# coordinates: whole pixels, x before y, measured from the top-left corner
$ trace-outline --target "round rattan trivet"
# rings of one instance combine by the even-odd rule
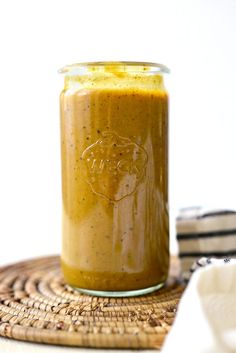
[[[59,256],[51,256],[14,264],[0,269],[0,335],[11,338],[28,341],[62,345],[89,347],[124,348],[160,348],[166,335],[170,329],[176,313],[176,308],[183,290],[181,285],[173,283],[158,291],[151,294],[139,297],[123,298],[99,298],[80,294],[64,284],[60,269]]]

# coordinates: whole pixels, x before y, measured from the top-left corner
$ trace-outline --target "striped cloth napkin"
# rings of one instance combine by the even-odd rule
[[[164,343],[162,350],[163,353],[171,353],[175,352],[188,353],[229,353],[236,352],[236,259],[230,259],[236,255],[236,211],[230,210],[208,210],[201,208],[192,208],[183,210],[177,219],[176,225],[179,248],[179,254],[184,278],[189,281],[185,291],[179,303],[178,310],[174,324]]]
[[[181,262],[181,268],[183,277],[186,281],[197,268],[202,267],[220,258],[225,262],[229,261],[231,257],[236,257],[236,211],[223,209],[219,210],[208,210],[203,208],[195,207],[181,210],[176,222],[176,229],[179,248],[179,255]]]

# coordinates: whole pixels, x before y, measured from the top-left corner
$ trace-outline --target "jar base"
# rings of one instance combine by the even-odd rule
[[[155,291],[158,290],[163,287],[164,283],[164,282],[151,287],[136,290],[120,291],[104,291],[85,289],[72,286],[72,288],[78,291],[83,294],[94,296],[103,297],[128,297],[139,296],[147,294]]]

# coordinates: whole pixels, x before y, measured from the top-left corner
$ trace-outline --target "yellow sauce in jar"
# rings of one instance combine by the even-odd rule
[[[168,205],[168,115],[168,96],[163,84],[163,76],[158,73],[148,73],[146,67],[139,67],[132,71],[126,69],[120,64],[105,64],[101,67],[91,67],[85,75],[76,74],[65,76],[65,88],[61,94],[61,141],[62,163],[63,213],[63,233],[62,268],[66,282],[74,287],[102,291],[126,291],[147,288],[164,282],[167,276],[169,261]]]

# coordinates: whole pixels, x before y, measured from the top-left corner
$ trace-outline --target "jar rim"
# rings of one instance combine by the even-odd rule
[[[81,75],[85,74],[89,71],[91,75],[93,70],[100,71],[104,69],[110,68],[111,69],[116,67],[122,71],[122,66],[124,71],[129,69],[133,72],[141,73],[156,74],[162,74],[171,73],[168,67],[162,64],[150,62],[126,61],[98,61],[96,62],[86,62],[70,64],[65,66],[57,71],[61,74],[74,76],[72,75]]]

